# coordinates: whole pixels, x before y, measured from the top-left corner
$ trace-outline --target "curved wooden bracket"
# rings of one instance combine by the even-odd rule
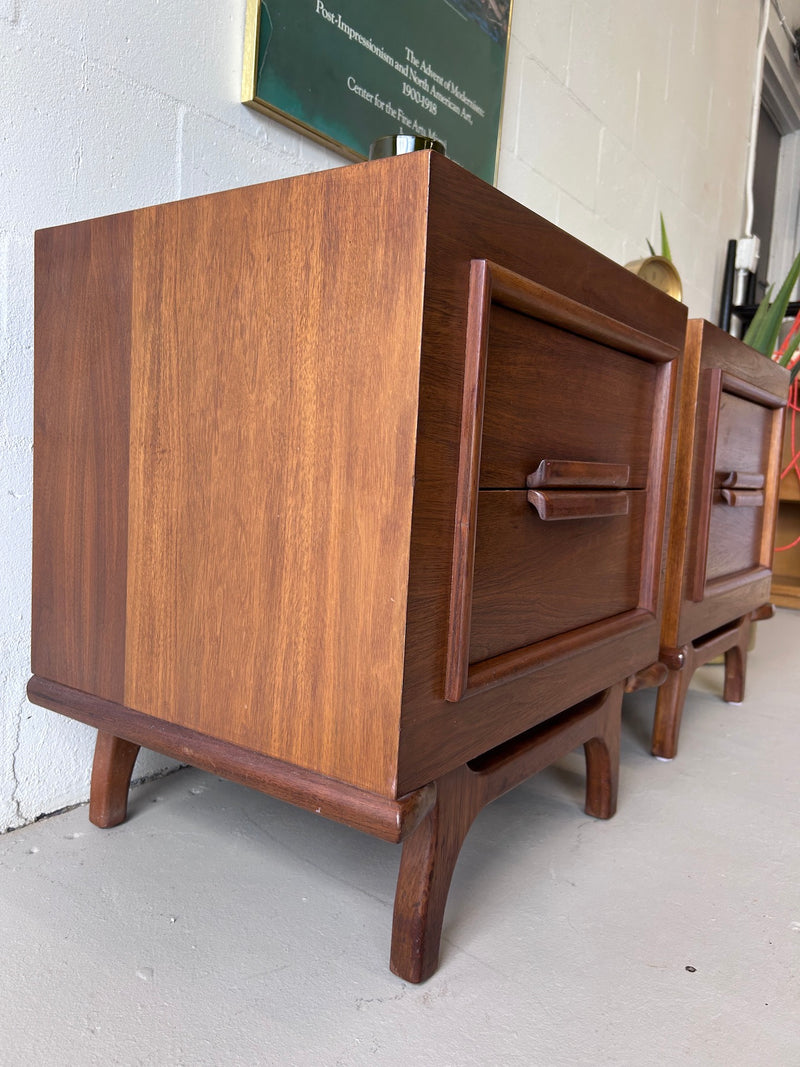
[[[665,663],[658,661],[628,677],[625,682],[625,692],[630,693],[644,688],[659,687],[665,682],[668,674],[668,669]]]

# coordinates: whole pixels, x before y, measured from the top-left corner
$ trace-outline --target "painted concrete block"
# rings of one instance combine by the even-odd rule
[[[513,8],[511,30],[524,55],[534,57],[560,81],[566,81],[570,51],[570,36],[573,4],[568,0],[561,0],[557,3],[537,1],[528,3],[516,3]]]
[[[701,216],[709,225],[716,228],[719,219],[720,203],[720,175],[708,167],[708,150],[701,140],[687,131],[684,144],[683,172],[680,189],[682,199],[690,210]]]
[[[291,135],[288,143],[295,151],[281,150],[265,136],[245,137],[236,130],[210,116],[187,111],[181,124],[180,175],[180,197],[199,195],[224,189],[263,182],[303,172],[311,169],[299,151],[296,135]],[[255,116],[261,126],[278,127],[278,137],[283,127],[264,116]]]
[[[588,207],[594,206],[601,125],[597,118],[571,93],[535,60],[528,59],[524,63],[519,123],[518,152],[520,158],[573,197]]]
[[[522,102],[523,71],[527,55],[516,39],[512,38],[510,42],[504,88],[501,128],[501,141],[503,149],[514,153],[518,152],[518,135]]]
[[[624,263],[624,236],[622,232],[607,224],[594,212],[562,190],[559,197],[557,225],[591,247],[619,263]]]
[[[37,93],[25,93],[16,104],[6,141],[7,162],[0,226],[29,234],[36,228],[99,215],[173,198],[177,195],[175,166],[177,112],[173,102],[150,94],[104,66],[94,65],[44,39],[34,40],[22,36],[20,46],[0,57],[4,71],[21,85],[37,85]]]
[[[609,131],[604,131],[601,146],[598,173],[596,209],[601,218],[610,225],[624,233],[628,233],[640,249],[640,256],[647,253],[646,239],[655,242],[656,196],[657,180],[655,175],[630,148]]]
[[[548,220],[555,221],[559,195],[556,185],[536,172],[532,167],[501,147],[497,186],[504,192]]]
[[[620,139],[631,143],[637,100],[637,74],[641,60],[637,52],[637,40],[631,41],[629,27],[636,23],[632,16],[624,17],[617,5],[598,5],[590,0],[575,0],[572,22],[571,43],[567,84],[570,89],[604,125],[611,129]],[[648,50],[652,50],[652,41]]]

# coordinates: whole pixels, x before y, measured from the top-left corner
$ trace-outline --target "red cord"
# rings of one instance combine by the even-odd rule
[[[800,328],[800,312],[797,313],[791,327],[779,349],[775,353],[773,358],[777,361],[783,356],[790,344],[792,338]],[[790,362],[794,363],[794,359]]]

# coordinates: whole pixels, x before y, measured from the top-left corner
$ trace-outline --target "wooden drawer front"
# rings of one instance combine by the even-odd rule
[[[775,409],[765,407],[761,404],[723,389],[720,398],[717,433],[715,466],[716,482],[722,482],[724,474],[733,473],[766,477]]]
[[[487,359],[480,475],[480,488],[521,488],[542,460],[576,460],[629,466],[629,486],[639,488],[646,486],[657,368],[652,364],[499,305],[491,311]]]
[[[497,265],[475,259],[472,264],[453,556],[445,697],[451,701],[587,651],[652,624],[658,604],[672,391],[677,348]]]
[[[473,664],[637,608],[639,597],[646,494],[641,491],[625,492],[628,514],[556,521],[542,520],[523,491],[482,491],[479,496],[472,599],[472,613],[469,658]]]
[[[706,583],[759,567],[765,510],[763,506],[741,505],[733,507],[719,501],[712,508],[710,523],[705,579]]]
[[[770,566],[782,411],[782,400],[718,368],[705,370],[700,386],[697,420],[698,446],[695,474],[695,554],[691,572],[691,599],[700,602],[732,581],[743,583]]]

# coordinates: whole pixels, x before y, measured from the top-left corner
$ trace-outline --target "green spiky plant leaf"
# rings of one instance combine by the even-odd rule
[[[762,300],[758,306],[755,314],[743,338],[744,341],[765,355],[771,356],[771,352],[763,351],[759,345],[758,341],[764,329],[764,324],[770,311],[772,304],[772,295],[774,286],[770,285],[767,290]]]
[[[776,347],[782,322],[786,315],[786,311],[792,292],[800,275],[800,254],[799,252],[774,301],[770,302],[772,287],[768,290],[743,338],[743,341],[771,359]]]
[[[663,213],[660,213],[661,245],[661,257],[672,263],[672,256],[665,225]],[[658,254],[650,240],[646,239],[647,246],[651,256],[657,256]]]
[[[662,250],[662,257],[672,263],[672,254],[667,236],[663,213],[660,213],[661,238]]]

